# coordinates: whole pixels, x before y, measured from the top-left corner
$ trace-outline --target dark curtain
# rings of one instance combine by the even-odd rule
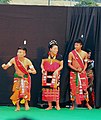
[[[39,103],[41,98],[41,70],[40,66],[42,57],[47,51],[48,53],[48,42],[53,39],[56,39],[59,45],[59,51],[62,55],[64,52],[65,38],[66,18],[66,8],[64,7],[56,7],[38,6],[16,5],[0,5],[0,87],[0,97],[0,105],[12,105],[10,98],[12,94],[13,78],[14,71],[13,67],[11,67],[7,70],[6,71],[1,68],[1,64],[6,63],[13,57],[16,56],[17,49],[18,47],[23,45],[24,40],[28,41],[26,46],[28,50],[27,55],[27,56],[33,63],[37,72],[37,74],[35,75],[31,75],[32,79],[31,96],[30,106],[37,106],[37,103]]]
[[[0,64],[5,63],[12,57],[16,55],[16,49],[21,45],[22,45],[24,40],[27,40],[28,56],[32,61],[37,71],[37,75],[32,75],[31,104],[32,106],[36,106],[39,101],[40,101],[41,83],[41,71],[40,66],[42,57],[44,53],[48,51],[47,47],[48,43],[51,39],[55,39],[58,41],[60,54],[63,54],[64,63],[64,67],[61,74],[61,83],[60,102],[63,103],[69,101],[69,77],[68,58],[68,54],[73,48],[73,44],[75,40],[81,37],[84,43],[84,50],[88,48],[92,50],[92,59],[94,59],[95,63],[95,77],[94,81],[95,87],[95,101],[96,107],[101,107],[101,75],[100,70],[101,72],[101,66],[100,62],[101,58],[101,46],[100,48],[101,42],[101,8],[99,7],[57,7],[53,6],[49,7],[41,6],[33,6],[7,5],[0,5]],[[11,104],[11,100],[10,102],[9,98],[12,93],[11,90],[12,90],[13,78],[14,69],[10,68],[6,71],[4,71],[0,66],[0,97],[0,104],[3,105]]]
[[[100,64],[101,56],[101,21],[101,11],[100,13],[101,8],[85,7],[84,8],[80,7],[81,8],[75,7],[68,7],[67,10],[67,21],[66,38],[66,47],[64,55],[64,67],[61,80],[61,85],[62,83],[61,89],[62,87],[61,94],[61,101],[68,101],[69,95],[69,69],[67,63],[68,58],[68,54],[73,48],[73,44],[76,39],[81,38],[84,44],[84,45],[83,49],[85,50],[89,48],[90,49],[92,50],[92,59],[94,59],[95,63],[95,67],[94,71],[95,75],[94,81],[95,93],[95,106],[97,107],[101,107],[101,71],[101,62]],[[66,82],[66,86],[65,84]]]
[[[97,8],[95,13],[95,17],[94,30],[95,44],[95,53],[94,51],[95,59],[95,87],[96,97],[95,95],[96,99],[96,104],[95,102],[97,108],[101,107],[101,8]]]

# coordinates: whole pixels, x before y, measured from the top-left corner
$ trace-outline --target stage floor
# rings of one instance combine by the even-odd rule
[[[101,109],[95,109],[89,110],[87,109],[77,108],[74,110],[70,110],[67,108],[61,108],[61,110],[59,111],[55,110],[55,108],[52,109],[54,110],[47,111],[43,109],[31,107],[29,111],[25,111],[23,107],[22,107],[20,111],[16,112],[14,111],[15,109],[15,107],[0,106],[0,120],[101,120]]]

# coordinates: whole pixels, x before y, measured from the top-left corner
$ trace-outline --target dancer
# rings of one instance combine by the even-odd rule
[[[42,91],[42,100],[44,101],[48,101],[48,105],[49,107],[45,110],[51,110],[52,108],[52,102],[55,101],[56,103],[56,109],[59,110],[60,110],[59,99],[60,95],[59,91],[60,93],[59,81],[60,83],[60,71],[62,70],[63,66],[63,60],[61,55],[59,54],[58,53],[58,45],[56,41],[57,40],[53,40],[49,42],[49,52],[43,57],[41,65],[42,71],[42,88],[43,86]]]
[[[94,60],[91,59],[91,50],[89,49],[86,50],[87,53],[88,63],[86,71],[87,72],[88,82],[88,87],[89,99],[89,103],[93,108],[95,103],[95,99],[94,95],[95,97],[94,88]]]
[[[28,100],[29,102],[30,100],[30,96],[31,80],[30,73],[35,74],[36,74],[36,71],[33,65],[32,66],[32,62],[29,59],[25,57],[27,52],[27,49],[24,47],[19,47],[17,51],[17,56],[12,58],[7,64],[3,64],[2,67],[5,70],[9,68],[10,66],[14,65],[15,70],[14,77],[13,93],[13,95],[9,98],[12,100],[13,104],[17,106],[15,110],[15,111],[19,111],[20,110],[20,106],[19,102],[23,104],[25,104],[25,110],[29,110]],[[22,99],[21,101],[19,100]]]
[[[81,104],[83,100],[86,100],[86,105],[88,109],[92,109],[93,108],[89,105],[88,100],[89,102],[87,87],[88,89],[88,81],[86,73],[87,63],[88,59],[87,61],[87,54],[86,52],[82,50],[83,44],[81,40],[80,39],[76,41],[75,41],[74,45],[75,49],[70,52],[68,58],[68,64],[71,69],[70,74],[70,94],[71,100],[73,104],[71,108],[71,110],[73,110],[75,106],[74,107],[74,103],[75,99],[77,104]]]

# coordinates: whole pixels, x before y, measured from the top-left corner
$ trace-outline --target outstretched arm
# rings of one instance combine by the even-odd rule
[[[11,65],[12,67],[12,65],[14,62],[14,58],[13,58],[6,64],[2,64],[2,68],[5,70],[9,68]]]

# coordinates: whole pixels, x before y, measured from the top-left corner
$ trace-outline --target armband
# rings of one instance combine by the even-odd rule
[[[11,66],[12,65],[9,61],[8,64],[8,66]]]
[[[70,63],[73,61],[69,60],[67,61]]]
[[[85,59],[84,62],[88,62],[88,59]]]
[[[30,68],[30,69],[35,67],[32,65],[28,67]]]

